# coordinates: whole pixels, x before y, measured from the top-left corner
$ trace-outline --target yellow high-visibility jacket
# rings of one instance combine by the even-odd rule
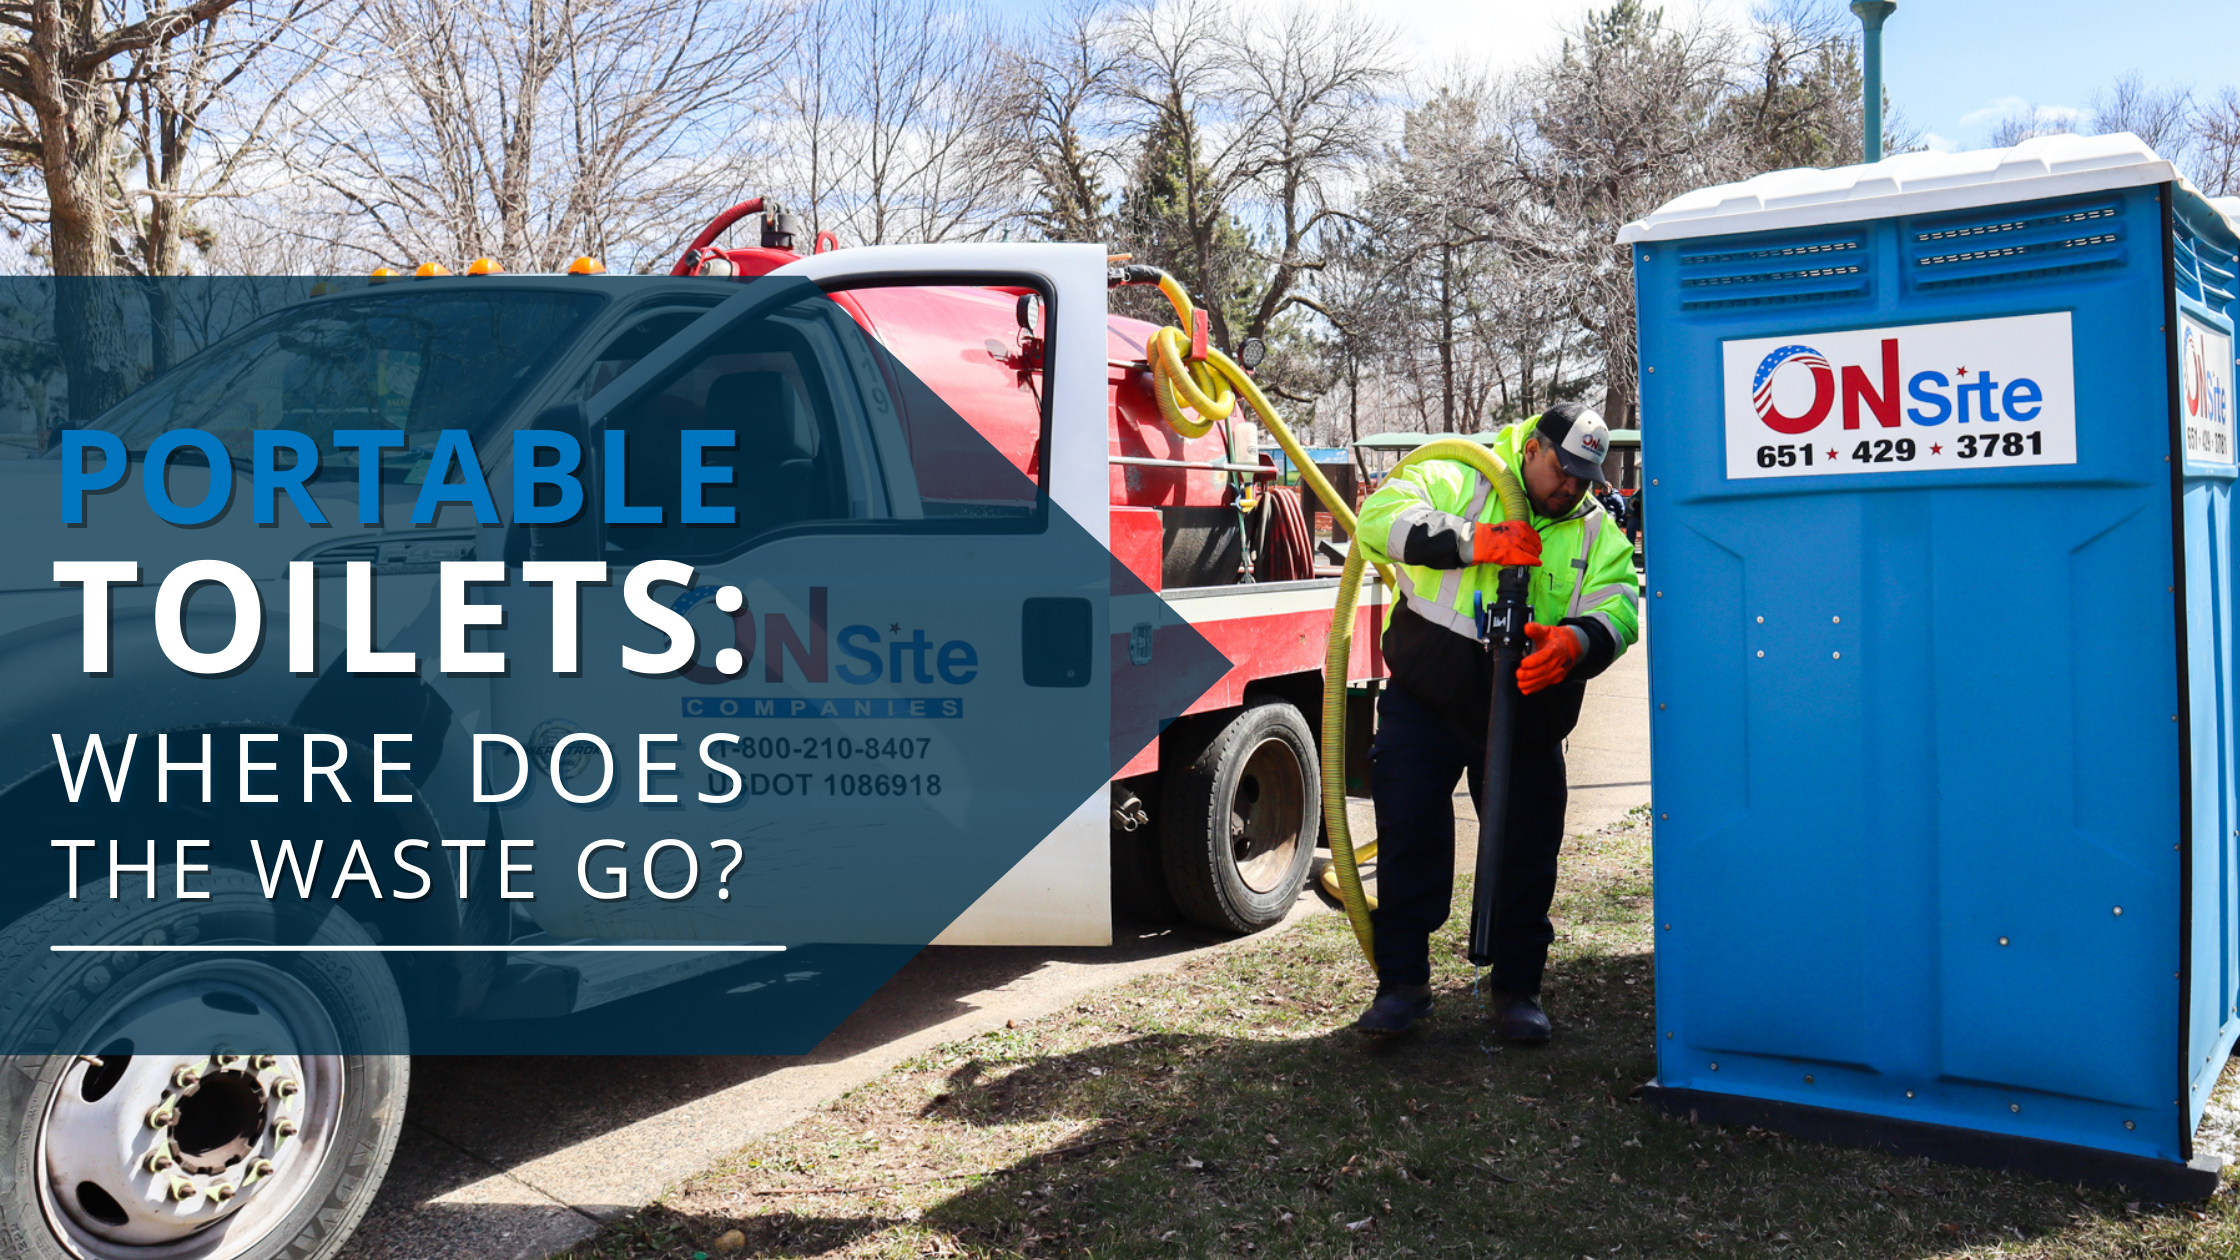
[[[1395,683],[1470,731],[1482,733],[1490,685],[1490,656],[1478,636],[1476,609],[1479,598],[1489,608],[1496,598],[1497,566],[1470,564],[1475,524],[1503,519],[1490,482],[1465,463],[1433,459],[1401,470],[1366,499],[1359,514],[1358,541],[1374,557],[1396,565],[1400,588],[1387,615],[1383,649]],[[1534,622],[1575,627],[1586,637],[1587,649],[1565,683],[1527,700],[1536,738],[1560,738],[1574,724],[1585,681],[1599,673],[1639,639],[1638,581],[1633,564],[1633,546],[1591,493],[1559,520],[1532,513],[1528,523],[1542,536],[1542,565],[1531,573],[1530,598]],[[1496,459],[1522,477],[1522,448],[1537,422],[1536,417],[1503,428],[1492,447]]]

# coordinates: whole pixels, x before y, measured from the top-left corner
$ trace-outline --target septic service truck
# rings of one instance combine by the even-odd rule
[[[280,575],[313,577],[338,609],[349,583],[378,581],[382,597],[353,652],[376,658],[455,562],[652,554],[695,567],[698,584],[673,606],[705,645],[678,676],[695,684],[737,675],[755,647],[730,617],[764,540],[888,514],[1000,519],[1046,502],[1113,554],[1109,641],[1079,663],[1128,710],[1127,672],[1202,637],[1229,665],[1178,712],[1133,715],[1150,738],[937,937],[937,943],[1094,946],[1110,943],[1114,906],[1249,933],[1280,921],[1305,887],[1337,777],[1360,776],[1387,588],[1348,582],[1341,678],[1324,672],[1340,582],[1239,406],[1208,408],[1212,393],[1264,403],[1172,280],[1086,245],[1006,244],[835,248],[807,240],[792,217],[752,200],[710,223],[666,277],[607,278],[588,260],[565,275],[508,275],[489,265],[298,293],[142,386],[55,455],[111,444],[177,493],[203,471],[170,462],[181,431],[210,434],[243,469],[267,458],[271,431],[402,434],[306,489],[331,519],[353,522],[367,492],[389,501],[379,527],[310,531],[250,522],[243,505],[190,541],[226,545],[276,609],[290,607]],[[0,1176],[0,1251],[40,1258],[245,1260],[332,1255],[366,1208],[396,1146],[409,1070],[402,1053],[146,1053],[121,1033],[98,1054],[18,1055],[0,1082],[0,1120],[13,1153]],[[134,731],[176,791],[198,740],[263,729],[349,747],[357,767],[383,758],[372,731],[420,732],[446,755],[505,735],[562,789],[589,749],[563,698],[573,680],[526,669],[478,681],[486,700],[445,699],[440,676],[306,676],[281,688],[197,691],[190,721],[161,688],[139,691],[128,713],[96,700],[80,660],[80,592],[47,579],[50,556],[18,554],[0,663],[18,681],[0,805],[25,837],[136,834],[121,815],[92,832],[72,809],[133,753],[105,732]],[[335,942],[336,991],[406,989],[448,1021],[559,1019],[726,967],[739,956],[616,952],[552,961],[571,942],[615,937],[597,902],[465,900],[469,849],[490,840],[478,871],[503,862],[495,810],[440,805],[419,766],[388,837],[364,804],[293,818],[294,835],[363,836],[375,855],[421,843],[439,895],[384,899],[319,923],[314,939]],[[463,429],[489,485],[503,487],[553,432],[573,438],[588,482],[600,476],[599,418],[626,394],[650,428],[682,432],[738,414],[734,524],[617,537],[592,512],[563,525],[410,523],[438,444]],[[685,355],[720,355],[702,318],[762,276],[812,284],[1007,465],[996,478],[827,423],[844,383],[813,353],[742,352],[638,399]],[[321,998],[320,977],[228,958],[133,996],[147,1010],[185,1003],[343,1031],[364,1013]],[[830,666],[957,682],[980,664],[967,648],[888,625],[826,628],[817,606],[795,642],[760,645],[772,671],[831,646]],[[255,834],[229,812],[231,765],[212,775],[203,752],[202,799],[123,796],[153,834]],[[117,940],[118,915],[29,879],[0,888],[8,922],[92,922],[87,939]],[[320,362],[367,374],[351,415],[299,415],[287,395]],[[89,1019],[114,999],[122,977],[87,963],[68,992],[13,996]],[[154,574],[143,591],[115,591],[117,659],[153,651]],[[1178,329],[1109,314],[1108,288],[1158,284],[1177,308]],[[52,500],[32,459],[0,467],[0,500]],[[505,834],[550,834],[549,794],[505,819]],[[727,718],[737,692],[687,692],[684,718]],[[623,581],[583,602],[586,625],[622,613]],[[672,436],[668,464],[636,447],[629,476],[679,477]],[[1321,748],[1319,733],[1350,706],[1353,748]],[[758,214],[758,244],[719,245],[724,229]],[[307,939],[246,921],[217,939]],[[903,739],[877,753],[915,791]],[[48,748],[48,732],[76,731],[66,756]],[[87,847],[78,879],[98,878],[100,854]],[[242,740],[243,798],[256,764]],[[407,954],[379,942],[440,941]]]

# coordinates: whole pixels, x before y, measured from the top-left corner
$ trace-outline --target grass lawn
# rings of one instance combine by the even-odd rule
[[[761,1256],[1495,1256],[2240,1257],[2240,1214],[2228,1189],[2200,1208],[2140,1206],[2117,1194],[1684,1123],[1648,1112],[1632,1092],[1653,1074],[1648,826],[1642,816],[1567,847],[1546,1003],[1558,1035],[1545,1049],[1507,1049],[1488,1035],[1455,920],[1433,948],[1441,1009],[1416,1035],[1390,1047],[1368,1044],[1344,1027],[1374,988],[1342,916],[1319,916],[1269,941],[1114,989],[1064,1014],[942,1047],[763,1141],[573,1250],[570,1260],[692,1260],[695,1253]]]

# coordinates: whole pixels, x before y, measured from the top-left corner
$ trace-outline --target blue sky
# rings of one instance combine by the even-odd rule
[[[2201,89],[2240,83],[2240,0],[2117,0],[1903,0],[1886,29],[1886,81],[1892,98],[1911,125],[1951,148],[1984,146],[1999,117],[2020,107],[2082,108],[2116,76],[2137,69],[2153,84],[2184,83]],[[1370,8],[1396,26],[1403,55],[1416,76],[1431,77],[1455,60],[1502,68],[1538,57],[1560,40],[1562,27],[1610,0],[1412,0]],[[1669,14],[1701,7],[1731,22],[1745,19],[1752,0],[1662,0]],[[1057,7],[1063,0],[981,0],[1008,21],[1030,20]],[[1234,0],[1243,15],[1281,11],[1295,0]],[[1348,3],[1352,0],[1309,0],[1314,3]]]
[[[1885,82],[1891,98],[1915,127],[1965,149],[1983,145],[1998,117],[2021,105],[2082,108],[2116,76],[2138,70],[2150,84],[2189,84],[2201,90],[2240,82],[2240,4],[2225,0],[2186,4],[2144,0],[2113,4],[2071,0],[1903,0],[1885,30]]]

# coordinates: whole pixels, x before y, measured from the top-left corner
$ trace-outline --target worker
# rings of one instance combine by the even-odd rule
[[[1355,1026],[1372,1035],[1398,1035],[1431,1010],[1428,941],[1449,914],[1455,859],[1453,791],[1466,774],[1473,802],[1482,800],[1483,757],[1491,692],[1491,647],[1481,638],[1474,610],[1493,606],[1501,566],[1531,566],[1529,652],[1520,664],[1504,854],[1494,915],[1491,1012],[1499,1035],[1524,1044],[1548,1041],[1552,1026],[1537,1000],[1553,931],[1547,916],[1555,887],[1567,792],[1562,742],[1576,723],[1587,682],[1638,640],[1638,590],[1630,542],[1588,489],[1602,480],[1608,428],[1594,410],[1568,401],[1498,432],[1493,456],[1519,478],[1530,504],[1529,520],[1505,522],[1494,487],[1466,463],[1433,459],[1401,469],[1363,503],[1358,536],[1371,557],[1398,565],[1398,586],[1382,639],[1391,679],[1381,698],[1371,764],[1378,848],[1378,907],[1373,915],[1378,992]]]

